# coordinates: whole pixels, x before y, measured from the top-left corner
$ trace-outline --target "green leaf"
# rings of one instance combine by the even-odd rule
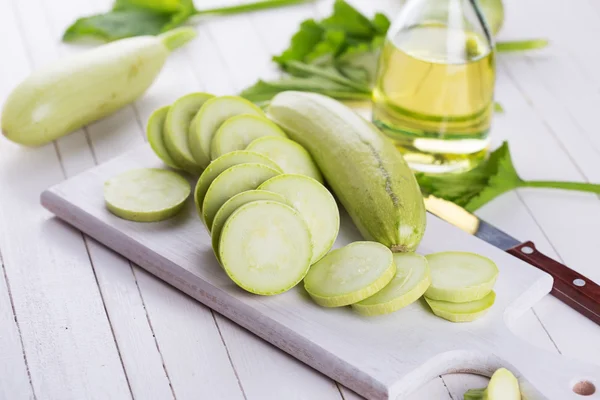
[[[322,40],[314,46],[311,52],[304,57],[304,60],[309,63],[315,63],[320,65],[327,64],[331,64],[341,51],[346,41],[346,34],[342,31],[326,31]]]
[[[73,41],[88,36],[107,41],[111,41],[133,36],[156,35],[179,26],[196,12],[192,0],[117,0],[112,11],[79,19],[64,32],[63,41]]]
[[[343,31],[352,36],[370,38],[375,34],[376,30],[371,23],[371,21],[346,2],[342,0],[337,0],[334,4],[334,10],[331,16],[321,21],[320,24],[324,29],[339,30]]]
[[[500,42],[496,43],[496,50],[499,52],[509,52],[528,51],[545,48],[549,45],[549,41],[545,39],[535,39],[531,40],[508,41]]]
[[[63,41],[69,42],[77,40],[84,37],[93,37],[105,41],[111,41],[132,36],[151,35],[159,34],[163,29],[171,20],[171,15],[157,12],[131,9],[132,10],[113,11],[103,14],[94,15],[89,17],[80,18],[66,30],[63,36]]]
[[[376,13],[371,23],[379,35],[385,35],[390,27],[391,23],[387,16],[381,13]]]
[[[362,100],[369,99],[370,96],[356,91],[343,85],[334,82],[328,79],[316,76],[312,76],[307,78],[293,77],[289,77],[276,81],[267,82],[260,80],[254,85],[246,89],[240,93],[241,96],[255,103],[260,103],[271,100],[277,94],[281,92],[291,90],[313,92],[319,93],[342,100]]]
[[[354,69],[359,69],[363,70],[363,82],[366,82],[371,85],[374,85],[376,77],[379,57],[384,38],[381,36],[375,36],[371,42],[364,42],[348,47],[344,53],[338,58],[337,63],[342,72]]]
[[[134,9],[138,10],[143,9],[150,10],[162,13],[171,13],[177,11],[181,7],[183,0],[116,0],[113,6],[113,11],[122,10],[129,10]]]
[[[283,66],[287,62],[295,60],[298,61],[303,61],[307,55],[311,53],[317,44],[321,42],[325,32],[323,28],[312,19],[310,19],[301,23],[300,30],[292,37],[290,46],[279,56],[274,56],[273,60]]]
[[[276,0],[260,1],[238,5],[201,10],[196,10],[192,0],[116,0],[111,12],[80,18],[67,29],[63,35],[63,41],[73,41],[86,37],[92,37],[105,41],[110,41],[128,37],[146,35],[155,35],[176,28],[185,22],[193,15],[207,14],[224,15],[265,9],[302,3],[313,0]]]
[[[581,191],[600,194],[600,184],[595,184],[579,182],[535,181],[526,181],[520,178],[513,164],[508,144],[504,142],[500,147],[490,154],[488,160],[472,170],[461,174],[428,175],[417,172],[416,176],[424,195],[432,195],[452,202],[472,212],[476,210],[502,194],[520,187],[547,188]]]
[[[519,177],[513,164],[507,142],[504,142],[498,149],[492,152],[484,167],[488,175],[488,179],[485,187],[468,201],[464,206],[468,211],[473,211],[479,208],[496,197],[504,193],[521,186],[523,180]]]
[[[296,61],[291,61],[286,64],[286,68],[292,72],[296,71],[301,74],[317,76],[326,79],[353,89],[356,91],[361,92],[367,95],[371,95],[371,88],[359,82],[355,82],[342,75],[337,69],[332,66],[318,67],[320,66],[306,64]]]

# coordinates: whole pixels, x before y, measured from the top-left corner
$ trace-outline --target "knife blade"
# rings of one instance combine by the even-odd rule
[[[430,195],[424,198],[427,210],[438,217],[522,260],[550,274],[554,279],[553,287],[551,294],[594,322],[600,325],[600,286],[590,279],[569,268],[565,265],[539,252],[531,241],[522,242],[457,205],[451,202]]]

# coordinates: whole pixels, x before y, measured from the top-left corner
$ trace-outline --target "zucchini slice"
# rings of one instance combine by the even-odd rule
[[[194,158],[188,144],[189,140],[188,135],[190,124],[194,116],[203,104],[214,96],[206,93],[193,93],[182,97],[173,103],[168,112],[165,123],[165,135],[164,135],[166,147],[173,160],[182,168],[191,173],[199,175],[202,170],[202,166],[197,163]]]
[[[257,189],[261,184],[271,178],[280,174],[278,170],[259,163],[246,163],[233,166],[227,169],[218,176],[210,185],[204,198],[202,207],[203,219],[207,228],[211,231],[214,218],[220,207],[229,199],[235,195],[244,191]]]
[[[235,150],[244,150],[254,140],[258,138],[271,136],[276,137],[286,138],[285,133],[275,124],[265,117],[251,114],[242,114],[228,119],[222,124],[211,141],[211,159],[215,159],[222,155]]]
[[[397,271],[395,276],[390,283],[381,290],[372,296],[358,303],[352,305],[354,310],[363,315],[371,316],[385,314],[394,312],[413,303],[421,297],[431,283],[428,264],[426,258],[421,255],[414,253],[394,253],[394,261],[396,265]]]
[[[483,389],[469,389],[464,395],[464,400],[521,400],[522,398],[518,381],[516,377],[508,370],[504,368],[500,368],[494,372],[488,384],[487,388]]]
[[[241,206],[228,218],[222,231],[219,243],[219,256],[222,264],[229,277],[239,286],[249,292],[261,295],[273,295],[287,291],[300,282],[309,270],[312,254],[310,234],[303,219],[295,209],[279,202],[267,201],[256,201]]]
[[[259,189],[274,192],[282,195],[303,217],[311,233],[313,249],[313,258],[311,262],[313,264],[323,257],[332,247],[339,231],[340,221],[339,209],[332,195],[322,184],[311,178],[302,175],[284,174],[270,179],[259,186]]]
[[[226,201],[219,209],[214,219],[211,232],[212,246],[216,256],[219,258],[218,251],[220,235],[227,219],[241,206],[254,201],[272,201],[287,204],[286,198],[276,193],[260,190],[249,190],[235,195]]]
[[[201,211],[204,198],[208,189],[215,178],[227,169],[235,165],[247,163],[257,163],[266,165],[276,170],[281,171],[276,163],[261,154],[247,151],[235,151],[227,154],[213,161],[203,172],[196,185],[194,193],[194,197],[197,210],[201,218],[203,218]]]
[[[429,299],[461,303],[481,299],[490,293],[496,281],[498,274],[498,269],[495,263],[488,258],[474,253],[464,252],[442,252],[426,255],[429,264],[432,282],[425,294]]]
[[[393,278],[396,272],[396,268],[391,250],[379,243],[362,241],[352,243],[342,248],[334,250],[312,266],[304,281],[304,287],[316,303],[324,307],[336,307],[349,305],[363,300],[373,295],[386,286]]]
[[[270,158],[280,166],[284,173],[299,174],[309,176],[323,184],[323,178],[319,169],[306,149],[299,144],[289,139],[283,137],[269,136],[265,136],[252,141],[246,149],[263,154]]]
[[[226,120],[234,116],[242,114],[264,115],[263,111],[257,106],[245,99],[235,96],[221,96],[213,98],[205,103],[195,116],[192,121],[189,127],[189,145],[194,159],[201,167],[206,168],[211,161],[210,154],[211,141],[219,128]]]
[[[166,219],[174,215],[181,210],[191,191],[190,185],[186,179],[173,171],[147,168],[149,169],[134,169],[121,174],[106,181],[104,185],[104,195],[107,208],[114,214],[124,219],[140,222],[152,222]]]
[[[469,322],[479,318],[485,314],[495,301],[496,295],[494,291],[490,291],[486,296],[481,299],[468,302],[458,303],[434,300],[424,297],[436,316],[440,317],[452,322]]]
[[[164,140],[164,130],[165,122],[170,106],[164,106],[154,111],[149,118],[146,131],[149,144],[156,155],[168,166],[175,169],[181,169],[170,155],[166,147]]]

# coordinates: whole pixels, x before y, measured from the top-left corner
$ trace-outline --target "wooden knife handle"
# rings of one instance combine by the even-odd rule
[[[557,298],[591,320],[600,325],[600,286],[590,279],[543,254],[536,249],[534,243],[529,241],[518,245],[506,251],[516,257],[550,274],[554,279],[553,289],[551,293]]]

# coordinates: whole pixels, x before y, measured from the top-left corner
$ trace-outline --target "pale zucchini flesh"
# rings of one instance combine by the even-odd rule
[[[189,147],[189,141],[188,134],[191,122],[194,117],[203,104],[215,96],[209,94],[200,92],[186,95],[180,98],[173,103],[167,115],[165,123],[165,143],[168,151],[177,164],[189,172],[194,174],[198,174],[202,171],[202,167],[196,162]]]
[[[485,297],[477,300],[459,303],[435,300],[425,297],[426,301],[429,305],[436,316],[440,317],[452,322],[471,322],[483,316],[495,302],[496,295],[494,291],[490,291]]]
[[[243,205],[256,201],[271,201],[289,205],[285,198],[279,194],[262,190],[248,190],[235,195],[226,201],[219,209],[213,221],[211,233],[212,247],[218,259],[219,257],[218,249],[220,236],[224,225],[233,212]]]
[[[1,120],[2,133],[11,141],[28,146],[38,146],[47,143],[108,115],[137,99],[152,83],[162,68],[171,50],[184,44],[195,36],[194,28],[184,27],[156,36],[145,36],[118,40],[59,60],[34,72],[16,87],[10,94],[4,103]]]
[[[490,293],[496,281],[498,274],[498,269],[495,263],[488,258],[475,253],[463,252],[440,252],[425,256],[429,263],[432,283],[424,295],[430,299],[457,303],[474,301],[484,297]]]
[[[150,145],[155,154],[168,166],[175,169],[181,169],[169,154],[164,141],[164,128],[165,122],[170,106],[164,106],[154,111],[149,118],[147,125],[147,138]]]
[[[394,260],[397,271],[393,279],[380,291],[362,301],[352,305],[352,308],[360,314],[370,316],[392,313],[413,303],[421,297],[429,286],[431,282],[427,260],[424,256],[414,253],[394,253]]]
[[[284,92],[274,97],[268,108],[268,116],[282,127],[289,137],[305,147],[311,155],[336,196],[340,200],[365,239],[379,242],[397,252],[409,252],[415,250],[425,232],[426,218],[425,208],[421,192],[414,175],[401,155],[390,141],[372,124],[338,101],[316,93]]]
[[[323,183],[323,179],[322,175],[308,151],[295,141],[283,137],[267,136],[252,141],[246,149],[250,151],[254,151],[265,155],[277,163],[285,173],[305,175]]]
[[[274,192],[280,194],[297,210],[304,219],[311,233],[313,250],[313,264],[323,257],[332,247],[339,231],[340,221],[339,211],[335,200],[331,194],[322,184],[311,178],[302,175],[288,174],[282,174],[270,179],[259,186],[259,189]]]
[[[275,295],[289,290],[301,281],[309,270],[312,254],[310,234],[303,219],[295,209],[279,202],[267,201],[256,201],[244,205],[237,209],[227,220],[221,234],[219,246],[219,257],[224,268],[230,278],[240,287],[252,293],[263,295]]]
[[[204,199],[202,209],[203,219],[209,231],[212,229],[212,224],[215,216],[221,206],[229,199],[235,195],[244,191],[257,189],[261,184],[271,178],[280,174],[278,170],[267,166],[263,164],[253,163],[246,163],[233,166],[227,169],[216,178],[211,183]]]
[[[337,307],[349,305],[363,300],[378,292],[392,280],[396,272],[396,268],[391,250],[378,242],[355,242],[344,247],[332,251],[311,267],[304,281],[304,287],[314,301],[324,307]]]
[[[130,170],[114,177],[104,183],[104,195],[107,208],[114,214],[124,219],[140,222],[152,222],[167,219],[180,211],[191,191],[190,185],[186,179],[173,171],[147,168]]]
[[[464,400],[521,400],[522,398],[519,385],[518,380],[510,371],[504,368],[500,368],[494,372],[488,384],[487,388],[483,389],[472,389],[467,391],[464,395]]]
[[[207,191],[213,181],[216,177],[227,169],[235,165],[247,163],[257,163],[266,165],[276,170],[281,171],[277,164],[262,154],[246,151],[236,151],[224,155],[213,161],[202,173],[196,185],[194,192],[194,198],[197,210],[201,218],[203,218],[202,212],[202,205]]]
[[[238,150],[244,150],[254,140],[260,137],[270,136],[286,138],[285,134],[279,127],[264,116],[249,114],[242,114],[227,119],[219,128],[211,142],[211,159],[213,160],[226,153]]]
[[[198,112],[192,121],[189,128],[189,145],[194,158],[199,165],[203,168],[207,167],[211,160],[210,153],[211,142],[219,127],[228,119],[234,116],[242,114],[264,115],[261,109],[252,103],[240,97],[234,96],[220,96],[207,101]]]

